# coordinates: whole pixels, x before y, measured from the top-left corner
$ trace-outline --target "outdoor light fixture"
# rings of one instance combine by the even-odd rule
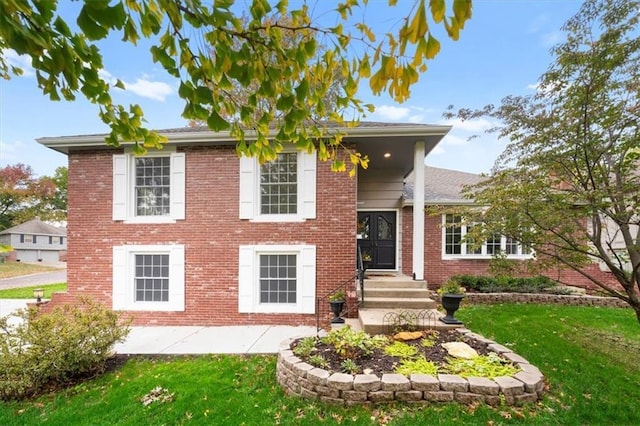
[[[44,289],[34,289],[33,291],[33,295],[35,299],[36,297],[36,302],[39,303],[41,302],[44,295]]]
[[[391,153],[387,152],[385,153],[384,154],[384,158],[389,158],[391,157]]]

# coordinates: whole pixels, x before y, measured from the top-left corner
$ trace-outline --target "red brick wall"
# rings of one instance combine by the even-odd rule
[[[425,218],[425,251],[424,258],[425,280],[432,288],[437,287],[454,275],[462,274],[477,275],[489,275],[489,260],[479,259],[464,260],[460,259],[442,259],[442,221],[441,216],[431,216],[427,214]],[[412,232],[413,216],[411,208],[403,208],[403,233],[405,237],[403,241],[403,270],[409,276],[412,272]],[[589,280],[574,270],[567,270],[553,269],[543,274],[564,284],[577,286],[594,290],[599,288]],[[584,268],[584,270],[611,284],[616,285],[616,281],[612,274],[600,271],[598,265],[595,264]]]
[[[355,260],[356,182],[345,173],[330,172],[330,164],[319,162],[317,174],[317,219],[298,223],[268,224],[238,220],[239,161],[232,147],[190,147],[179,150],[186,152],[186,220],[171,224],[126,224],[112,221],[112,154],[119,151],[76,152],[69,155],[68,210],[68,293],[55,296],[53,302],[73,300],[76,295],[88,295],[111,307],[112,300],[112,246],[146,244],[185,244],[185,312],[132,312],[136,324],[181,325],[276,324],[315,324],[315,315],[289,314],[238,314],[238,249],[240,245],[267,244],[315,244],[317,252],[316,292],[321,298],[354,273]]]

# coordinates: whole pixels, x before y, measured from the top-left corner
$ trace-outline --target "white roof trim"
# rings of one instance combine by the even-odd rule
[[[366,122],[362,127],[349,128],[343,127],[328,128],[329,131],[333,130],[345,132],[347,138],[353,138],[379,136],[383,137],[398,136],[444,136],[451,130],[452,126],[440,125],[423,125],[419,126],[409,125],[391,125],[366,126]],[[206,143],[216,145],[235,144],[236,140],[228,131],[220,132],[214,132],[210,130],[200,131],[173,131],[164,133],[161,129],[159,133],[167,137],[170,144]],[[44,137],[36,139],[38,143],[60,152],[68,153],[69,148],[77,148],[106,147],[105,139],[109,134],[96,134],[94,135],[87,135],[52,137]],[[246,137],[249,141],[255,138],[255,131],[246,131]],[[121,142],[122,146],[133,145],[133,142]],[[271,130],[270,135],[275,136],[275,132]]]

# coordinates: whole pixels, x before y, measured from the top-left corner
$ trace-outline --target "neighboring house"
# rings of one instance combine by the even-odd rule
[[[9,254],[8,260],[12,260],[26,262],[35,262],[52,263],[63,261],[66,255],[67,245],[67,234],[65,230],[45,223],[36,218],[11,228],[0,231],[0,244],[9,245],[15,250]]]
[[[80,295],[89,295],[114,308],[134,314],[136,324],[208,325],[239,324],[314,324],[317,298],[324,297],[340,283],[354,276],[358,243],[371,257],[370,269],[424,279],[427,251],[425,236],[425,191],[414,190],[411,209],[403,207],[405,178],[412,172],[418,182],[425,182],[425,157],[447,133],[451,127],[413,124],[365,123],[346,131],[345,144],[370,157],[369,168],[359,170],[355,178],[331,171],[330,164],[318,161],[315,154],[286,150],[273,162],[261,165],[253,158],[237,157],[234,138],[226,132],[215,133],[198,128],[184,128],[161,131],[169,140],[164,150],[135,158],[128,143],[117,149],[105,146],[105,135],[40,138],[39,143],[68,155],[69,174],[68,189],[68,293],[55,294],[52,304],[69,301]]]
[[[467,225],[462,223],[460,216],[446,212],[446,206],[473,206],[473,201],[463,197],[461,191],[464,186],[478,183],[483,179],[480,175],[432,167],[425,167],[424,186],[426,205],[443,207],[444,214],[427,214],[425,221],[425,245],[424,256],[425,280],[430,284],[440,285],[452,276],[460,274],[489,275],[489,262],[496,253],[503,253],[507,259],[520,260],[533,259],[533,252],[507,237],[498,235],[484,242],[479,248],[466,243]],[[569,269],[554,269],[543,273],[558,282],[594,289],[598,288],[593,283],[577,272]],[[405,186],[403,208],[403,225],[410,228],[413,209],[414,181],[413,176],[409,175]],[[605,282],[616,285],[616,279],[609,273],[603,273],[597,263],[582,268]],[[406,255],[412,248],[408,244],[404,250]]]

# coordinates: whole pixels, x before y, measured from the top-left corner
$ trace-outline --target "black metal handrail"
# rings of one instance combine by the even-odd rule
[[[355,274],[339,283],[336,287],[325,295],[321,297],[316,297],[316,325],[318,333],[322,329],[330,327],[332,316],[329,301],[331,295],[341,290],[347,295],[344,306],[342,311],[342,315],[347,317],[358,310],[358,308],[364,304],[364,269],[360,247],[358,247],[357,254],[357,269]],[[357,296],[357,288],[352,287],[354,284],[360,288],[360,297],[358,303],[353,303],[353,297],[349,298],[350,291],[355,290]],[[356,300],[358,300],[356,295]]]

